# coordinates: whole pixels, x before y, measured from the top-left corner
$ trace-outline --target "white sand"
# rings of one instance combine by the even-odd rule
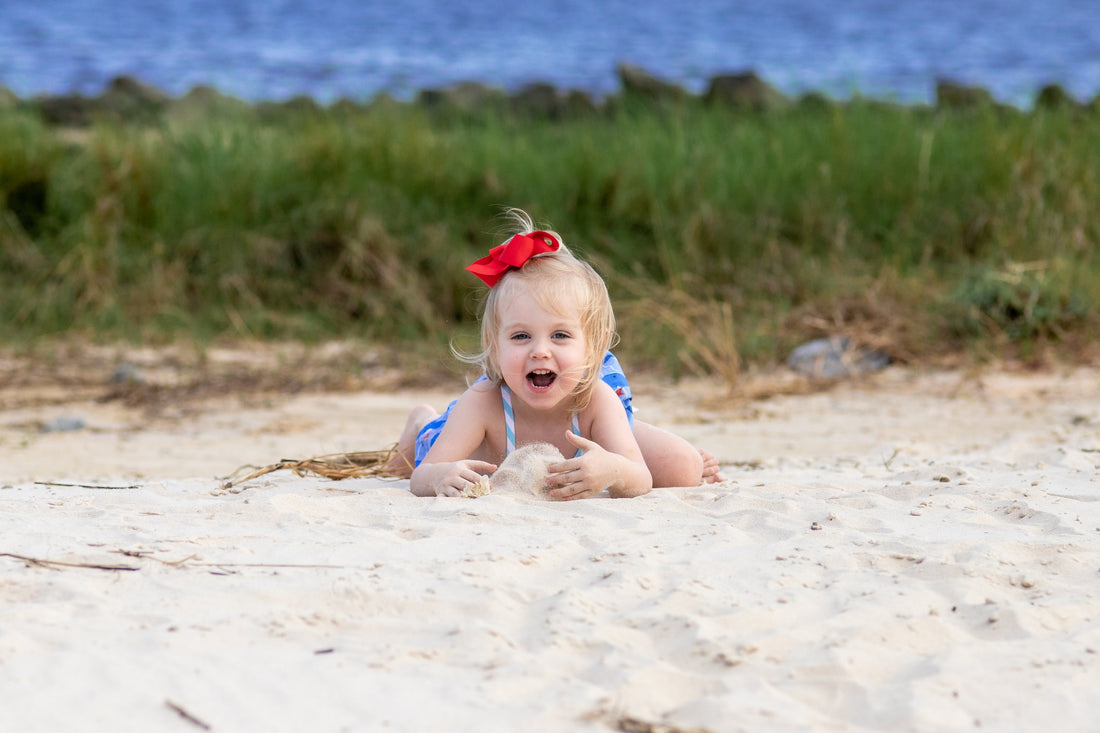
[[[851,731],[1096,730],[1100,662],[1100,371],[979,377],[891,369],[867,383],[756,402],[723,400],[704,385],[634,386],[641,414],[717,453],[728,479],[721,485],[657,491],[638,499],[552,503],[503,494],[470,500],[411,497],[406,482],[359,479],[338,482],[274,473],[227,494],[216,479],[243,464],[383,447],[394,438],[407,409],[425,400],[442,407],[451,393],[304,395],[243,406],[233,399],[151,420],[116,405],[83,401],[0,411],[0,730],[9,731],[300,731],[582,731],[586,730]],[[80,415],[88,427],[74,433],[39,433],[34,426],[60,415]],[[38,483],[63,482],[136,488],[96,489]]]

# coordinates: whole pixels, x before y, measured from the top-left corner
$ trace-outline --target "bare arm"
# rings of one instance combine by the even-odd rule
[[[550,475],[546,481],[554,498],[569,500],[594,496],[608,488],[612,497],[623,498],[646,494],[652,489],[653,479],[631,430],[621,403],[610,388],[600,384],[588,409],[592,411],[589,430],[591,440],[568,433],[567,437],[572,444],[584,451],[581,456],[549,466]]]
[[[417,496],[460,496],[465,488],[479,480],[483,475],[496,471],[497,465],[478,459],[482,453],[486,435],[486,414],[492,411],[493,401],[483,389],[469,389],[460,397],[437,440],[419,466],[414,469],[410,478],[410,490]]]

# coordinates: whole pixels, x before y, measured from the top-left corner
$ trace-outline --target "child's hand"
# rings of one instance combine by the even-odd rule
[[[551,496],[557,499],[569,500],[593,497],[601,493],[607,488],[621,479],[620,465],[625,458],[604,449],[597,443],[568,432],[567,437],[574,446],[584,451],[583,455],[547,466],[549,474],[546,481]]]
[[[484,475],[490,474],[496,470],[497,466],[480,460],[467,459],[445,464],[436,464],[437,473],[434,477],[432,485],[436,496],[458,497],[463,496],[463,491],[480,481]]]

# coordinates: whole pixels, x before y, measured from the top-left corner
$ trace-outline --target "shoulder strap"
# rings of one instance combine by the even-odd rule
[[[503,406],[505,415],[506,445],[506,456],[511,454],[515,449],[515,420],[510,391],[506,384],[502,381],[500,386]]]

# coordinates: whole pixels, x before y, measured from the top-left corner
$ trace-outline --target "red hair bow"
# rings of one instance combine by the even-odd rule
[[[507,242],[491,249],[488,255],[467,266],[466,269],[474,274],[487,284],[491,289],[509,269],[522,267],[533,256],[557,251],[561,245],[558,239],[546,231],[535,231],[528,234],[516,234]]]

